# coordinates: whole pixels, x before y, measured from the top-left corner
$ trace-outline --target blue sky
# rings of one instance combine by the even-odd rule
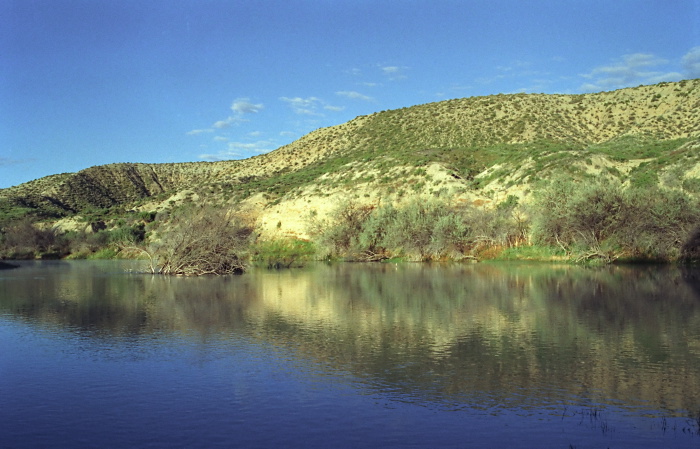
[[[343,123],[361,114],[454,98],[516,92],[581,93],[700,77],[700,0],[493,0],[489,1],[399,0],[0,0],[0,189],[41,177],[114,162],[178,162],[248,158],[280,147],[318,128]]]

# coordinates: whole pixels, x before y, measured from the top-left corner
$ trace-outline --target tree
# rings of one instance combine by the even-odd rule
[[[169,226],[149,248],[139,250],[147,254],[150,260],[150,271],[154,273],[189,276],[239,274],[246,270],[246,258],[253,230],[252,224],[239,216],[233,215],[225,210],[208,207],[178,215],[172,219]]]
[[[33,258],[39,256],[43,257],[50,255],[56,257],[66,251],[65,242],[55,228],[43,228],[37,227],[28,217],[15,222],[0,230],[0,253],[11,258]]]

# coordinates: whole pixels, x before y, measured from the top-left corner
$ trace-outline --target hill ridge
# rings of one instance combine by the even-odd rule
[[[545,169],[539,162],[545,155],[565,152],[567,157],[591,158],[591,151],[597,151],[610,160],[616,148],[631,152],[625,158],[642,154],[645,148],[660,147],[666,152],[691,148],[700,135],[700,78],[589,94],[503,94],[447,100],[368,114],[338,125],[318,129],[269,153],[243,160],[154,164],[138,163],[120,163],[91,167],[72,174],[53,175],[16,186],[0,190],[0,212],[9,218],[29,213],[44,219],[59,219],[91,208],[134,207],[149,201],[167,201],[185,189],[216,202],[236,203],[252,197],[263,207],[323,190],[329,192],[350,184],[374,184],[386,187],[384,193],[392,193],[398,178],[419,185],[432,164],[437,164],[466,190],[476,192],[486,184],[500,181],[492,173],[509,168],[492,169],[497,164],[518,164],[517,170],[527,163],[540,170]],[[532,174],[520,178],[517,182],[532,182]],[[430,182],[415,191],[423,192]]]

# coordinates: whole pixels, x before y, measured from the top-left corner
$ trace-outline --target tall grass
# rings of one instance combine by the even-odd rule
[[[283,239],[258,241],[254,244],[251,251],[253,264],[273,269],[301,267],[308,262],[316,258],[316,249],[314,243],[309,241],[289,238]]]

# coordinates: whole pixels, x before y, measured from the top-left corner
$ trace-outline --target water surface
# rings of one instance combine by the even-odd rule
[[[700,271],[658,266],[598,268],[517,264],[434,265],[353,264],[323,265],[284,271],[254,270],[242,276],[207,278],[173,278],[138,274],[138,262],[26,262],[21,269],[0,272],[0,447],[556,447],[699,447],[700,437]]]

